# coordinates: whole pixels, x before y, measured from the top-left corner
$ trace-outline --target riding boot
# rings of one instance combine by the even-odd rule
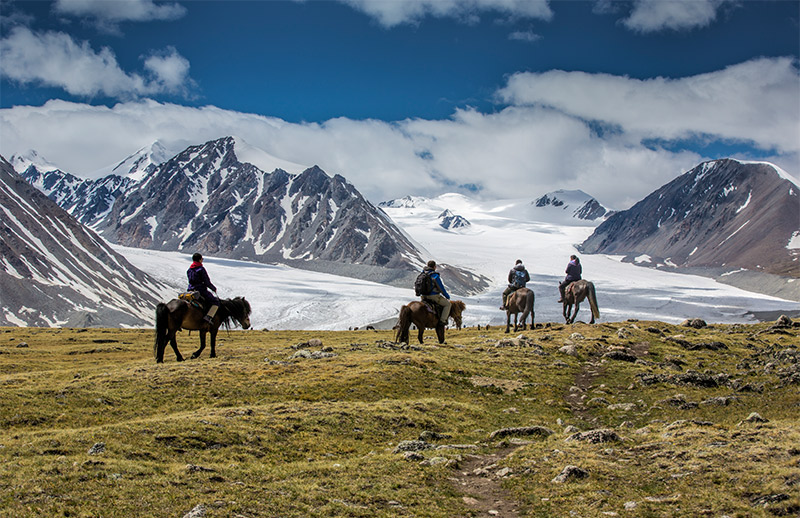
[[[214,305],[212,306],[211,306],[208,312],[204,318],[205,321],[209,323],[213,322],[214,317],[217,311],[219,306],[218,305]]]

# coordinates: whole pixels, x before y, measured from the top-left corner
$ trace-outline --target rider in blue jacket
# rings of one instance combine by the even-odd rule
[[[451,307],[450,297],[444,286],[439,273],[435,271],[436,267],[436,262],[431,259],[423,269],[429,276],[431,280],[431,288],[430,293],[424,294],[420,297],[424,300],[428,300],[442,307],[442,313],[437,328],[441,327],[443,329],[447,323]]]
[[[212,305],[203,320],[207,322],[211,323],[219,307],[219,299],[209,290],[218,291],[210,279],[203,265],[203,256],[199,253],[195,253],[192,257],[193,262],[187,271],[188,283],[188,291],[198,291],[206,301]]]

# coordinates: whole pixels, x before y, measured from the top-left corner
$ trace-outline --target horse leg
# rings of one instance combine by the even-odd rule
[[[194,352],[190,358],[195,359],[200,356],[206,345],[206,330],[203,329],[199,330],[200,345],[199,349]]]
[[[210,331],[210,345],[211,349],[210,354],[210,358],[216,358],[216,354],[215,349],[216,341],[217,329],[213,327]]]
[[[437,326],[436,328],[436,332],[439,344],[444,344],[445,342],[445,331],[443,326]]]
[[[419,325],[418,328],[418,339],[420,344],[423,344],[423,339],[424,329],[425,329],[424,325]]]
[[[570,320],[570,323],[574,323],[576,317],[579,310],[579,304],[576,300],[574,311]]]
[[[176,331],[171,331],[169,339],[170,344],[176,355],[176,361],[180,362],[184,361],[184,359],[177,347],[176,335]],[[163,356],[162,359],[163,362]]]
[[[510,321],[511,315],[510,311],[507,311],[507,325],[505,331],[505,333],[509,333],[510,325]]]
[[[569,324],[570,323],[569,318],[569,313],[572,309],[571,306],[566,303],[564,303],[562,309],[562,313],[564,317],[567,324]]]

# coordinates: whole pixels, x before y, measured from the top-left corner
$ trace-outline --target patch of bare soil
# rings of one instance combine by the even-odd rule
[[[519,517],[519,505],[508,492],[501,487],[501,480],[505,474],[497,464],[519,446],[510,446],[487,455],[467,455],[450,480],[457,491],[463,494],[463,500],[474,512],[469,516],[482,517]]]

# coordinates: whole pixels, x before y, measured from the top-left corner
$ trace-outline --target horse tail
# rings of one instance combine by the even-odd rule
[[[596,294],[594,284],[588,281],[588,291],[587,296],[589,300],[590,305],[593,317],[596,319],[600,319],[600,315],[596,297]]]
[[[163,303],[159,303],[156,307],[155,320],[155,332],[154,355],[157,361],[159,357],[159,352],[165,348],[167,343],[169,311],[167,305]]]
[[[408,343],[409,339],[409,330],[411,323],[411,318],[412,314],[411,310],[407,305],[403,305],[400,310],[397,326],[398,326],[395,341],[398,343]]]
[[[523,318],[523,325],[528,315],[532,316],[531,317],[531,328],[533,329],[534,324],[535,320],[535,314],[534,309],[535,295],[533,290],[529,290],[528,294],[526,294],[525,311]]]

